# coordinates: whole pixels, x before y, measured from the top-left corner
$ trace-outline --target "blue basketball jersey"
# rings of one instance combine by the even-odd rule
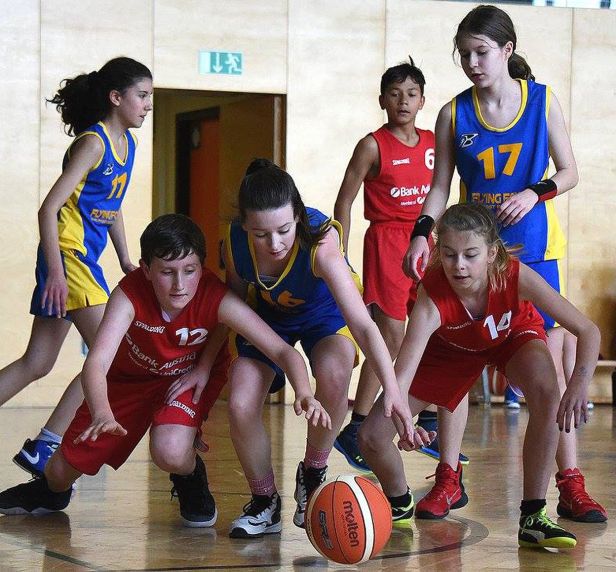
[[[63,162],[63,169],[69,160],[72,147],[79,139],[87,135],[93,135],[99,138],[103,145],[103,153],[100,159],[84,177],[68,200],[58,213],[58,222],[59,244],[61,250],[75,250],[90,259],[98,260],[106,244],[109,227],[116,221],[126,190],[129,184],[134,160],[136,145],[136,137],[128,130],[124,135],[126,142],[126,153],[124,158],[120,157],[114,147],[104,124],[99,122],[79,134],[66,152]]]
[[[314,256],[316,247],[307,250],[301,247],[298,240],[295,241],[288,264],[276,282],[270,285],[264,284],[258,274],[256,257],[251,239],[239,222],[233,222],[228,229],[226,245],[229,264],[233,266],[237,274],[254,289],[254,303],[256,312],[268,323],[274,322],[307,326],[320,316],[339,312],[335,301],[324,280],[316,276],[313,271]],[[308,217],[312,228],[316,230],[329,219],[317,209],[307,208]],[[331,221],[339,229],[339,223]]]
[[[520,80],[522,99],[518,114],[508,126],[501,128],[490,126],[482,116],[475,87],[471,87],[453,99],[451,107],[455,149],[456,166],[461,178],[460,202],[474,202],[481,203],[494,210],[512,195],[545,178],[548,172],[549,155],[547,119],[551,93],[549,87],[531,81]],[[522,246],[519,256],[524,263],[565,257],[566,242],[558,221],[553,201],[538,202],[529,213],[518,223],[500,229],[500,236],[508,246]]]

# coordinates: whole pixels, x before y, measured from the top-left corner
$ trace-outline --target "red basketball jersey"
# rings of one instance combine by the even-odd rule
[[[537,316],[537,312],[531,303],[527,301],[520,302],[518,294],[519,261],[514,259],[510,263],[504,289],[495,292],[491,287],[488,291],[488,300],[485,318],[473,319],[454,291],[446,277],[441,266],[427,272],[422,282],[427,294],[437,307],[441,318],[441,325],[433,334],[455,349],[473,353],[493,349],[508,339],[512,330],[512,322],[516,325],[520,318],[527,320]]]
[[[393,221],[414,223],[420,214],[426,196],[430,189],[432,179],[434,160],[434,135],[431,131],[418,129],[419,141],[415,147],[406,146],[384,126],[371,134],[378,143],[380,158],[380,172],[376,178],[364,180],[364,217],[371,222],[384,222]]]
[[[203,273],[194,297],[174,320],[168,322],[163,318],[162,311],[151,284],[140,269],[131,272],[120,281],[119,286],[134,306],[135,316],[119,347],[109,371],[109,377],[129,382],[137,382],[155,377],[176,377],[190,371],[193,367],[208,339],[210,332],[218,325],[218,309],[221,301],[228,289],[212,272],[204,268]]]

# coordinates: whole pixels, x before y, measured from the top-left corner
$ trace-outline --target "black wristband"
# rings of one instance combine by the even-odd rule
[[[431,233],[432,229],[434,225],[434,219],[428,215],[421,215],[417,220],[415,224],[411,235],[411,239],[412,239],[418,236],[421,236],[428,239]]]
[[[547,179],[538,182],[528,187],[535,192],[538,196],[540,202],[546,201],[555,197],[557,193],[557,186],[555,182],[551,179]]]

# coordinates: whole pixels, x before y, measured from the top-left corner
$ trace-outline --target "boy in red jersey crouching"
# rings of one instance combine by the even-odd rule
[[[40,514],[64,509],[70,501],[73,483],[83,474],[95,475],[105,463],[117,470],[126,460],[146,432],[150,429],[150,450],[153,461],[170,476],[179,499],[182,520],[188,527],[206,527],[214,525],[217,517],[215,502],[209,490],[204,463],[195,451],[194,442],[200,427],[226,381],[229,357],[225,346],[226,332],[219,324],[228,325],[246,338],[286,371],[296,393],[294,408],[298,416],[303,410],[310,422],[328,427],[331,419],[311,392],[305,363],[299,353],[283,341],[238,297],[212,273],[203,267],[205,256],[205,240],[198,226],[186,216],[172,214],[159,217],[148,226],[141,237],[141,267],[123,278],[112,293],[94,343],[85,362],[82,374],[85,401],[78,410],[59,448],[49,461],[42,477],[0,493],[0,514]]]

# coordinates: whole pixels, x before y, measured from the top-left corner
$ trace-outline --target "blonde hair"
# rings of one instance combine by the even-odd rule
[[[440,238],[447,230],[464,231],[470,231],[484,238],[489,248],[494,246],[497,250],[495,259],[488,267],[488,277],[491,289],[498,291],[504,288],[507,276],[507,270],[517,248],[507,248],[499,236],[497,224],[492,212],[482,205],[474,203],[455,204],[447,209],[438,222],[436,228],[437,239],[436,246],[432,253],[429,267],[441,265],[440,246]]]

